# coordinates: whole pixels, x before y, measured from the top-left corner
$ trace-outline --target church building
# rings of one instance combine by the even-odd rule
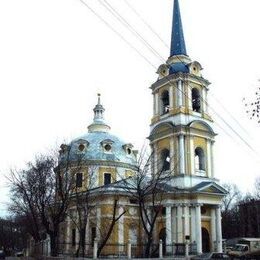
[[[215,139],[214,123],[209,113],[208,93],[210,82],[202,76],[202,66],[198,61],[194,61],[188,56],[186,48],[179,4],[178,0],[174,1],[170,56],[158,69],[158,79],[150,87],[153,98],[153,114],[149,136],[152,158],[151,168],[152,174],[157,174],[162,166],[164,174],[170,175],[167,184],[167,189],[162,200],[163,212],[159,222],[155,227],[154,242],[159,244],[160,234],[164,233],[165,254],[172,253],[170,245],[190,243],[195,245],[196,253],[215,251],[222,252],[221,212],[220,207],[222,199],[226,193],[225,189],[221,187],[214,173],[214,145]],[[140,221],[140,217],[137,204],[120,184],[124,180],[128,178],[134,178],[138,171],[138,154],[130,142],[125,142],[111,133],[109,125],[105,122],[104,115],[105,110],[101,102],[99,94],[97,104],[94,109],[94,122],[88,126],[88,132],[72,141],[69,145],[61,145],[60,163],[68,157],[73,163],[70,170],[76,169],[76,189],[84,193],[84,189],[91,193],[92,210],[89,214],[85,232],[86,252],[93,249],[93,240],[102,240],[102,235],[108,224],[107,219],[112,218],[115,197],[117,202],[117,216],[124,213],[114,227],[108,242],[111,246],[113,244],[126,245],[130,239],[132,244],[138,244],[145,243],[145,238]],[[61,233],[60,240],[63,245],[63,252],[67,254],[75,253],[80,233],[74,218],[77,207],[72,203]],[[113,255],[119,248],[111,247],[104,247],[103,255]],[[80,154],[81,158],[81,167],[79,172],[74,163]],[[122,246],[121,251],[126,254],[126,248]]]

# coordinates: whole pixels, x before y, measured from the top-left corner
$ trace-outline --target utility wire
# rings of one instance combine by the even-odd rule
[[[108,0],[102,0],[106,3],[106,5],[100,0],[99,0],[100,4],[102,4],[114,17],[132,33],[137,39],[141,40],[144,45],[151,51],[164,63],[165,61],[163,57],[145,40],[125,18],[121,16],[119,12],[110,4],[106,1]],[[243,141],[245,145],[249,147],[252,151],[256,152],[252,147],[236,130],[220,115],[218,113],[201,95],[201,98],[205,103],[226,125]],[[177,56],[177,57],[181,63],[182,63],[186,66],[181,59]],[[173,84],[168,79],[168,78],[167,79],[171,85]],[[190,89],[192,89],[192,88],[189,84]],[[185,93],[182,91],[181,89],[182,93]]]
[[[132,49],[140,56],[151,66],[155,69],[157,69],[156,66],[153,65],[142,53],[127,40],[117,31],[104,19],[93,9],[85,2],[83,1],[85,0],[80,0],[80,2],[84,5],[97,17],[111,30],[122,40]]]
[[[136,14],[136,15],[151,32],[160,40],[167,49],[170,49],[169,45],[165,42],[159,34],[149,25],[137,11],[127,0],[124,0],[124,1],[128,7],[132,10],[132,12]]]
[[[124,0],[124,1],[126,4],[137,16],[150,30],[152,33],[160,39],[169,50],[169,46],[165,42],[152,27],[153,26],[150,26],[136,10],[127,0]],[[240,123],[227,109],[211,92],[211,95],[222,107],[237,124],[243,131],[245,133],[249,136],[251,135],[248,132]],[[180,57],[177,57],[181,63],[185,65],[179,58]]]
[[[143,37],[122,15],[110,4],[105,0],[98,0],[100,4],[106,8],[118,21],[138,39],[147,47],[149,51],[153,53],[156,57],[162,58],[160,55]]]
[[[80,0],[86,7],[100,19],[115,33],[123,40],[133,49],[154,68],[158,68],[150,62],[146,57],[129,42],[118,32],[106,21],[99,15],[87,4],[82,0]],[[216,115],[225,123],[238,138],[252,151],[257,154],[257,153],[247,141],[224,119],[217,113],[215,109],[210,106],[206,100],[205,101],[201,95],[201,98],[205,103],[213,112]],[[154,50],[154,54],[157,56],[165,62],[164,60],[159,53],[155,50],[153,48],[142,36],[138,36],[141,34],[137,33],[134,33],[137,30],[133,29],[131,30],[130,31],[135,34],[135,37],[140,38],[141,38],[143,43],[148,46],[149,46],[150,51],[152,49]],[[116,19],[120,21],[125,26],[133,28],[124,18],[122,19],[127,22],[126,23],[122,22],[119,18]],[[224,130],[223,127],[216,122],[219,126],[227,135],[233,139],[233,137]],[[170,85],[175,87],[172,83],[168,78],[168,76],[164,77],[166,78]],[[191,98],[187,96],[187,94],[181,90],[180,90],[187,98],[191,100]],[[186,67],[186,64],[182,62],[178,56],[177,57]],[[117,15],[110,11],[113,15],[113,17]],[[191,90],[193,88],[188,84]],[[109,9],[108,6],[106,9],[110,10]],[[119,13],[119,17],[122,17]],[[102,2],[99,0],[100,4]],[[118,13],[116,10],[115,13]],[[177,89],[179,89],[178,87],[177,85]],[[111,6],[110,3],[109,6]],[[115,10],[114,7],[113,10]]]

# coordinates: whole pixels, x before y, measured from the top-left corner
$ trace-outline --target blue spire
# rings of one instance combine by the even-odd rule
[[[174,6],[173,15],[172,28],[171,47],[171,49],[170,56],[179,55],[187,55],[183,31],[181,17],[180,9],[178,0],[174,0]]]

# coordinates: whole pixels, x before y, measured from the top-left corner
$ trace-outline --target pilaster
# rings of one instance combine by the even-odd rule
[[[178,84],[178,88],[177,86],[178,90],[177,101],[178,107],[182,107],[183,105],[183,85],[181,80],[179,80],[177,84]]]
[[[223,251],[222,244],[222,237],[221,220],[221,211],[220,206],[217,206],[216,209],[216,234],[217,248],[217,252],[221,253]]]
[[[212,251],[216,251],[215,244],[216,246],[216,212],[215,208],[212,208],[211,211],[211,249]]]
[[[210,179],[212,176],[212,166],[211,162],[212,158],[211,153],[211,140],[207,140],[207,158],[206,156],[207,162],[207,175]]]
[[[196,204],[195,207],[195,214],[196,230],[196,239],[197,249],[197,253],[202,253],[202,241],[201,224],[201,206],[200,204]]]
[[[181,134],[179,136],[179,164],[180,174],[184,174],[185,172],[185,153],[184,148],[185,150],[184,145],[184,136],[185,135]]]
[[[179,204],[177,206],[177,241],[178,243],[182,243],[183,241],[183,227],[182,212],[182,206],[183,205]]]
[[[172,213],[171,215],[172,208],[171,206],[167,206],[166,209],[166,244],[169,245],[173,244],[172,243]],[[171,253],[171,248],[168,246],[167,249],[170,249],[169,253],[170,251]]]

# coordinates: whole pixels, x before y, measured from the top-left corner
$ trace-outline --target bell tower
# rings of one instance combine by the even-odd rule
[[[153,100],[153,113],[149,138],[152,151],[152,168],[153,174],[165,174],[167,178],[167,191],[164,203],[166,210],[165,222],[166,236],[166,244],[179,243],[184,244],[188,242],[195,244],[197,253],[213,251],[222,252],[221,212],[220,207],[222,199],[227,192],[218,184],[218,180],[214,176],[214,161],[213,149],[215,133],[213,129],[213,120],[209,114],[208,93],[210,83],[202,75],[202,67],[199,62],[191,60],[187,53],[183,29],[179,4],[178,0],[174,0],[170,56],[164,64],[160,65],[157,71],[158,77],[157,81],[151,85]]]
[[[201,75],[202,67],[199,62],[191,60],[187,53],[186,48],[179,4],[178,0],[174,0],[174,5],[170,56],[164,64],[160,65],[157,72],[158,76],[157,80],[151,87],[153,98],[153,116],[151,122],[151,129],[149,138],[153,152],[153,170],[155,174],[161,170],[170,172],[173,177],[173,185],[180,187],[191,187],[199,183],[203,180],[214,179],[213,148],[215,134],[213,130],[213,122],[208,112],[208,106],[207,95],[210,83]]]

